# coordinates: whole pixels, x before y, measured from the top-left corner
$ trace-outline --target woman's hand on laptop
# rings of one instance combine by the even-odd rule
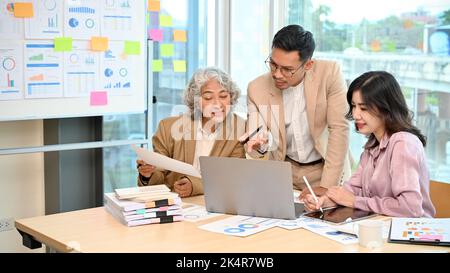
[[[174,183],[174,191],[179,194],[180,197],[187,197],[191,195],[193,190],[193,186],[191,181],[187,178],[185,177],[179,180]]]
[[[153,172],[156,168],[155,166],[145,163],[145,161],[141,160],[136,160],[137,166],[138,171],[140,175],[144,177],[149,178]]]

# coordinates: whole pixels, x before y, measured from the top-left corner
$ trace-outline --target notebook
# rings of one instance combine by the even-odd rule
[[[392,218],[390,232],[388,240],[391,243],[399,243],[422,244],[450,246],[450,218]]]

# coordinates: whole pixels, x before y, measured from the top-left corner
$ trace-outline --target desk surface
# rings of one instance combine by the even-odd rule
[[[134,227],[126,227],[117,221],[102,207],[90,209],[17,220],[15,224],[17,229],[30,235],[36,240],[60,252],[161,252],[176,252],[180,253],[195,252],[263,252],[271,253],[278,252],[443,252],[449,252],[449,248],[436,246],[410,245],[385,243],[383,247],[375,250],[359,247],[359,244],[344,245],[303,229],[299,229],[290,231],[277,227],[243,238],[209,232],[196,227],[220,219],[216,217],[193,223],[185,221],[167,224],[157,224]],[[202,205],[204,201],[203,196],[182,199],[184,202]],[[223,218],[228,216],[219,216]]]

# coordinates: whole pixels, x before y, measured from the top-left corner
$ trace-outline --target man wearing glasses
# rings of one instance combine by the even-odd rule
[[[314,192],[319,195],[324,194],[327,188],[338,185],[347,179],[351,175],[350,163],[348,155],[349,137],[349,127],[345,115],[347,111],[346,94],[346,86],[338,64],[330,61],[312,59],[315,46],[313,35],[298,25],[290,25],[283,28],[274,36],[271,54],[265,61],[270,71],[249,83],[248,90],[248,122],[250,133],[263,124],[265,129],[247,142],[246,149],[249,155],[255,158],[262,157],[266,154],[269,159],[286,161],[291,162],[292,167],[294,188],[303,190],[301,198],[307,193],[302,177],[306,177],[312,186]]]

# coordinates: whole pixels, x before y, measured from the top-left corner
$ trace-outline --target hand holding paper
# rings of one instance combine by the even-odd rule
[[[172,171],[192,176],[201,178],[201,173],[191,165],[168,157],[155,152],[150,151],[145,149],[136,147],[137,146],[132,145],[133,150],[135,151],[138,157],[143,160],[147,163],[163,169]]]

